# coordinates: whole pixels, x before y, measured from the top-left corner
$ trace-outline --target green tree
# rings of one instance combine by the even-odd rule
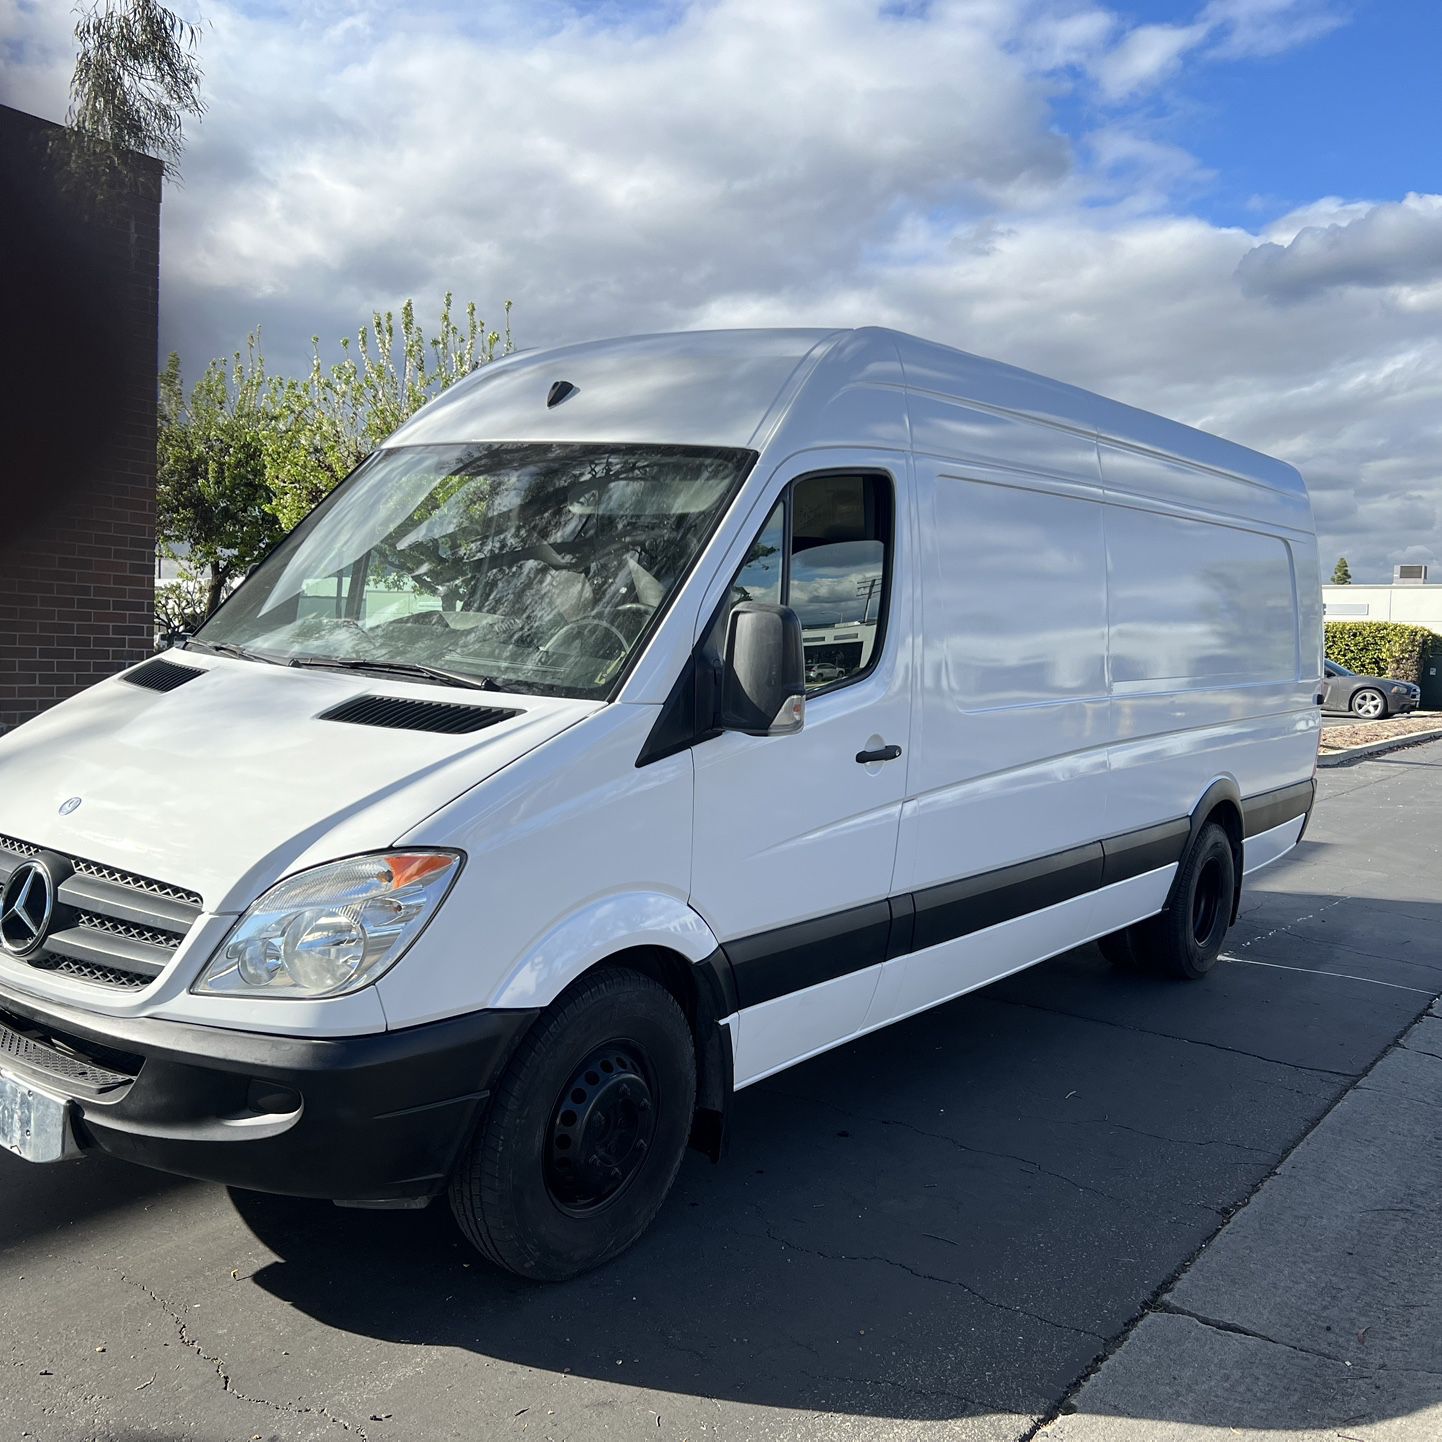
[[[428,342],[409,299],[401,308],[398,329],[393,312],[375,312],[354,340],[341,340],[342,359],[328,368],[321,362],[318,338],[312,337],[313,359],[307,378],[274,380],[268,394],[264,457],[275,513],[288,531],[387,436],[432,397],[513,347],[509,321],[511,302],[505,302],[505,331],[487,330],[473,302],[466,307],[464,328],[452,316],[453,295],[444,296],[438,334]]]
[[[282,535],[266,473],[266,438],[270,420],[268,403],[270,388],[255,335],[228,361],[214,360],[186,397],[178,357],[173,354],[161,376],[157,462],[157,533],[162,553],[178,561],[185,575],[203,582],[202,615],[216,608],[230,582],[256,562]]]
[[[167,177],[175,177],[183,143],[183,117],[200,117],[205,109],[199,91],[203,75],[196,58],[201,30],[155,0],[92,0],[76,7],[75,37],[78,49],[71,81],[67,131],[63,139],[72,173],[84,179],[92,193],[102,196],[130,175],[127,156],[134,151],[160,158]]]
[[[1331,583],[1335,585],[1344,585],[1351,584],[1352,578],[1346,557],[1339,557],[1333,572]]]

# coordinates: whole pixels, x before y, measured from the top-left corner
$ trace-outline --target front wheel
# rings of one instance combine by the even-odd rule
[[[507,1066],[449,1188],[452,1209],[465,1235],[488,1259],[508,1270],[536,1280],[566,1280],[605,1262],[630,1246],[654,1219],[674,1181],[688,1140],[695,1103],[696,1067],[690,1026],[674,997],[656,981],[635,972],[607,967],[587,975],[543,1014]]]
[[[1369,720],[1380,719],[1386,715],[1387,705],[1386,700],[1380,691],[1372,688],[1363,688],[1354,694],[1351,701],[1351,710],[1360,717]]]

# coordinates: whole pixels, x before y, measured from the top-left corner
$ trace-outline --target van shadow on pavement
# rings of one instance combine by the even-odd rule
[[[234,1192],[243,1220],[280,1257],[252,1280],[300,1312],[342,1332],[464,1351],[542,1373],[568,1373],[678,1394],[770,1406],[938,1420],[1002,1412],[1044,1415],[1148,1301],[1442,987],[1442,904],[1370,901],[1278,890],[1250,893],[1219,968],[1201,985],[1114,974],[1091,946],[857,1042],[739,1094],[727,1158],[719,1167],[692,1155],[652,1232],[619,1261],[566,1286],[535,1286],[494,1272],[463,1243],[442,1200],[423,1213],[360,1212]],[[1299,1430],[1345,1423],[1336,1392],[1296,1397],[1290,1424]],[[1442,1401],[1442,1375],[1416,1377],[1417,1406]],[[1247,1426],[1245,1415],[1172,1418],[1215,1426]]]

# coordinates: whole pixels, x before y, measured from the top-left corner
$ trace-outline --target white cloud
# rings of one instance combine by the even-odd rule
[[[1178,73],[1186,59],[1229,60],[1274,55],[1321,37],[1345,22],[1345,14],[1324,0],[1207,0],[1190,23],[1156,23],[1140,25],[1126,32],[1115,46],[1098,50],[1089,63],[1104,98],[1116,103],[1160,87]]]
[[[1250,251],[1239,264],[1239,277],[1247,293],[1273,300],[1296,300],[1341,287],[1361,287],[1377,290],[1403,286],[1412,297],[1442,278],[1442,198],[1413,194],[1400,203],[1376,205],[1325,224],[1304,224],[1287,243],[1267,242]]]
[[[1157,86],[1178,70],[1184,56],[1208,38],[1213,28],[1209,23],[1200,22],[1189,25],[1148,24],[1132,29],[1117,46],[1101,55],[1094,65],[1094,72],[1106,99],[1115,101],[1128,98],[1140,90]]]
[[[942,0],[883,9],[876,0],[669,0],[638,12],[546,3],[317,4],[247,9],[208,3],[203,54],[210,110],[165,201],[163,345],[179,345],[191,370],[262,322],[272,363],[294,368],[315,332],[328,340],[352,329],[373,308],[414,296],[428,315],[446,288],[476,299],[489,320],[514,296],[519,342],[531,346],[603,334],[706,325],[887,323],[1017,362],[1224,433],[1300,464],[1313,488],[1327,562],[1344,549],[1357,576],[1380,575],[1442,528],[1442,285],[1431,248],[1442,201],[1420,196],[1390,205],[1326,197],[1248,230],[1218,227],[1185,212],[1206,173],[1148,119],[1159,82],[1202,65],[1299,43],[1336,19],[1327,6],[1290,0],[1210,0],[1177,26],[1136,26],[1090,0]],[[0,0],[0,82],[42,113],[63,114],[69,22],[51,7]],[[1099,120],[1069,139],[1056,131],[1053,103],[1064,92]]]

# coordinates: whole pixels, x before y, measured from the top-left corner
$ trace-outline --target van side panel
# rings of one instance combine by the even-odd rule
[[[1321,596],[1319,566],[1315,541],[1310,537],[1292,539],[1289,547],[1292,557],[1299,608],[1298,618],[1300,663],[1299,674],[1303,680],[1319,683],[1323,675],[1323,612]]]
[[[1105,523],[1110,606],[1113,743],[1109,759],[1113,780],[1108,815],[1111,828],[1125,830],[1189,814],[1211,782],[1223,776],[1234,780],[1244,800],[1309,777],[1316,746],[1314,683],[1299,676],[1298,613],[1291,549],[1283,537],[1250,528],[1164,513],[1140,504],[1107,506]]]
[[[949,462],[917,463],[923,553],[921,685],[917,703],[919,730],[913,749],[898,888],[912,889],[935,885],[1097,839],[1104,803],[1107,724],[1105,567],[1101,506],[1096,499],[965,479]]]
[[[973,936],[953,939],[980,901],[949,895],[948,885],[984,873],[1001,872],[997,884],[1021,904],[1045,907],[1074,883],[1089,892],[1101,884],[1101,848],[1068,858],[1071,851],[1104,833],[1108,720],[1104,535],[1099,495],[1080,481],[1058,491],[1051,482],[1015,475],[1006,483],[970,477],[993,468],[918,457],[916,466],[922,560],[921,667],[907,802],[903,808],[896,889],[917,894],[917,952],[886,963],[869,1021],[912,1011],[981,983],[987,948]],[[1042,956],[1057,924],[1085,934],[1091,900],[1071,899],[1050,923],[1000,923],[991,934],[995,961],[1015,965],[1035,940]],[[1006,867],[1046,857],[1037,874],[1004,872]]]

